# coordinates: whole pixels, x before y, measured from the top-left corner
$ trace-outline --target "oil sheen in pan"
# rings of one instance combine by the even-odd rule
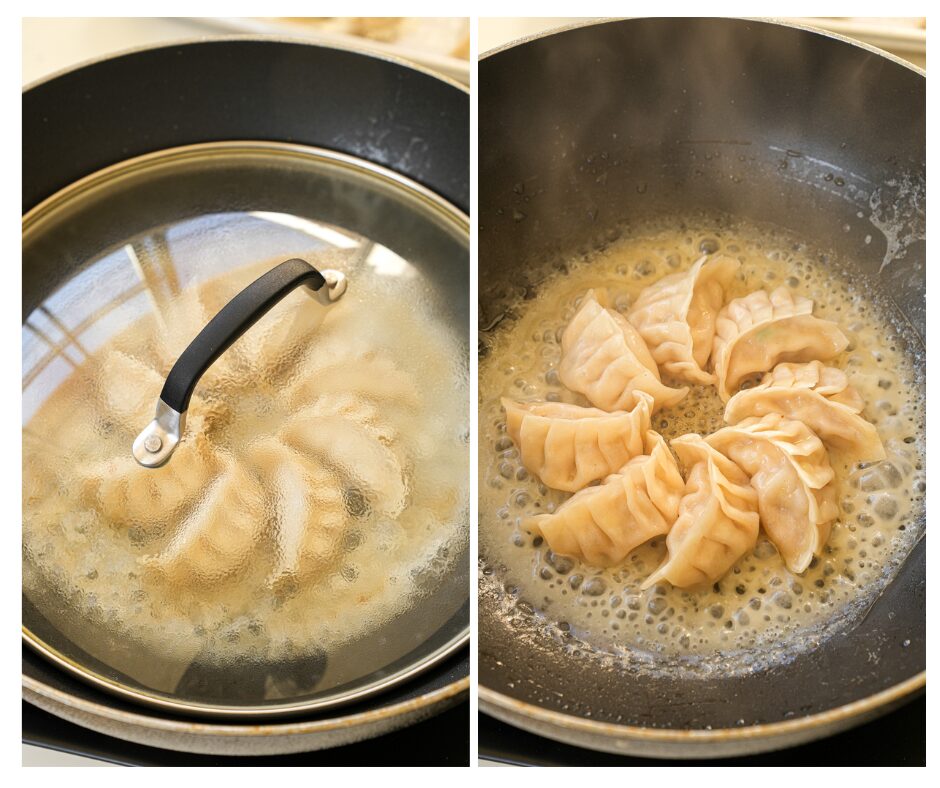
[[[718,668],[724,675],[768,666],[809,648],[862,615],[897,571],[924,529],[925,481],[923,346],[893,305],[847,274],[840,262],[776,228],[691,218],[636,227],[602,251],[547,267],[535,298],[507,306],[506,313],[520,316],[488,333],[480,370],[480,582],[484,603],[497,606],[518,635],[538,647],[560,646],[572,654],[629,663],[652,670],[707,675]],[[832,453],[831,460],[840,482],[840,516],[822,556],[800,577],[788,573],[772,545],[765,539],[712,589],[690,593],[662,583],[642,592],[639,587],[665,556],[665,538],[658,538],[632,553],[625,565],[601,571],[553,553],[523,525],[527,516],[553,511],[568,495],[547,489],[521,466],[518,453],[506,434],[500,396],[588,404],[582,397],[566,390],[557,377],[561,334],[586,289],[607,286],[617,309],[625,311],[641,289],[669,273],[685,269],[705,250],[738,256],[743,265],[728,297],[783,285],[815,301],[815,314],[837,322],[850,340],[849,349],[829,363],[844,369],[867,403],[865,416],[876,425],[889,457],[884,463],[866,466]],[[722,406],[714,387],[694,386],[691,394],[675,407],[655,414],[652,425],[668,439],[689,432],[709,433],[722,427]]]

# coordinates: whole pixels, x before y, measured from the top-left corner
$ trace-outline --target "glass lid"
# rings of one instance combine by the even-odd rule
[[[231,142],[192,146],[149,155],[106,169],[58,193],[23,218],[23,620],[25,640],[61,666],[100,686],[143,702],[194,714],[248,716],[297,713],[358,699],[411,677],[468,641],[469,241],[467,217],[433,194],[387,170],[339,154],[280,143]]]

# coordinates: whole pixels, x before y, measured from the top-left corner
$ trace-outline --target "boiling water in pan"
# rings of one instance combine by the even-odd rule
[[[631,660],[665,669],[732,672],[767,664],[812,646],[837,626],[860,614],[891,578],[921,533],[925,497],[923,369],[922,346],[890,304],[847,275],[837,261],[775,228],[692,220],[631,228],[629,236],[586,258],[566,261],[563,272],[547,272],[535,298],[509,305],[520,318],[489,333],[481,365],[481,395],[479,479],[483,594],[507,616],[520,637],[551,638],[570,651]],[[518,452],[506,434],[500,396],[589,404],[564,388],[557,376],[561,332],[576,309],[577,300],[591,287],[608,287],[616,309],[626,310],[642,288],[670,273],[687,268],[704,251],[719,251],[739,258],[743,265],[728,297],[783,285],[815,301],[815,315],[837,322],[852,344],[830,364],[842,368],[867,403],[865,416],[876,425],[889,457],[886,462],[859,466],[850,458],[832,454],[831,461],[839,479],[841,514],[823,554],[801,577],[789,574],[772,545],[764,539],[710,590],[689,592],[662,584],[641,592],[640,585],[665,557],[665,539],[657,538],[633,552],[625,565],[601,571],[554,554],[523,525],[528,516],[552,511],[569,496],[548,489],[521,467]],[[669,439],[688,432],[709,433],[722,427],[723,406],[714,387],[693,386],[690,395],[676,406],[654,414],[652,426]]]
[[[151,688],[171,692],[192,661],[215,667],[290,663],[315,656],[323,675],[306,677],[308,686],[269,687],[264,695],[274,698],[337,686],[397,660],[445,624],[464,599],[440,591],[461,568],[467,542],[467,342],[461,326],[448,313],[447,293],[426,274],[428,260],[408,260],[415,239],[385,245],[350,228],[286,211],[238,210],[184,217],[133,236],[99,254],[33,311],[24,325],[24,588],[31,603],[67,638],[88,653]],[[134,436],[150,420],[163,380],[177,357],[208,320],[237,292],[274,265],[293,256],[347,273],[347,295],[326,310],[301,291],[289,295],[229,350],[202,379],[191,404],[184,441],[166,467],[152,471],[138,466],[129,453]],[[362,647],[381,635],[381,648]]]

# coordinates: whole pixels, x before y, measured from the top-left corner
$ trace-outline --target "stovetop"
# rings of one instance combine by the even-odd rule
[[[647,766],[666,765],[831,766],[924,766],[926,762],[926,696],[922,695],[899,709],[861,726],[831,737],[794,748],[752,756],[726,759],[674,761],[629,757],[597,752],[563,744],[528,733],[481,713],[479,717],[479,758],[485,760],[525,766]]]
[[[24,701],[22,705],[23,723],[23,742],[121,765],[148,766],[220,766],[225,765],[248,766],[344,766],[357,765],[380,766],[469,766],[470,742],[470,713],[469,702],[462,703],[438,715],[408,728],[358,743],[322,751],[292,755],[242,758],[181,753],[135,744],[97,733],[65,721]]]

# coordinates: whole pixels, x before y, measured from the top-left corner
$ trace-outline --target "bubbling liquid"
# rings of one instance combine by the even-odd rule
[[[925,462],[922,346],[906,322],[832,260],[777,229],[739,225],[717,229],[715,223],[684,221],[681,233],[663,223],[649,225],[598,252],[554,266],[525,305],[505,303],[505,313],[521,315],[512,324],[505,321],[486,337],[480,372],[479,466],[481,594],[504,614],[519,635],[543,643],[546,636],[571,651],[633,660],[652,669],[727,673],[754,669],[811,647],[858,616],[877,598],[924,531]],[[601,570],[555,553],[524,525],[529,516],[553,512],[570,495],[547,488],[521,465],[519,453],[508,437],[500,397],[590,405],[582,396],[565,389],[558,378],[562,333],[588,288],[607,287],[615,309],[625,313],[642,289],[666,275],[688,269],[701,254],[717,251],[738,258],[742,264],[725,300],[783,285],[815,302],[814,315],[836,322],[851,342],[845,352],[826,363],[844,370],[867,404],[863,415],[875,425],[888,453],[883,462],[862,464],[838,453],[829,453],[839,486],[840,516],[824,549],[802,576],[791,574],[763,532],[754,551],[744,557],[712,588],[690,592],[663,583],[641,592],[641,583],[666,557],[665,537],[656,538],[634,551],[621,566]],[[714,386],[694,386],[682,403],[653,415],[652,426],[668,440],[689,432],[706,435],[723,427],[723,405]]]

